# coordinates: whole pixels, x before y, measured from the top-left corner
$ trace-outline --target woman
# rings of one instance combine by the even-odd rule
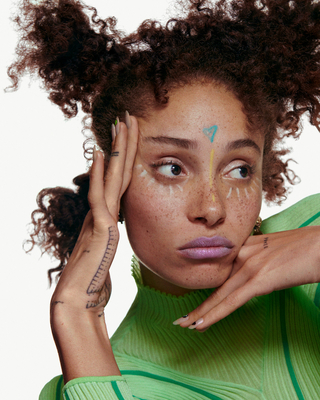
[[[56,271],[63,271],[52,299],[51,323],[62,366],[64,385],[63,392],[66,399],[153,398],[269,399],[316,398],[319,394],[319,286],[320,276],[319,243],[319,196],[314,196],[263,223],[261,229],[264,235],[250,237],[252,231],[259,231],[258,217],[263,193],[268,201],[281,201],[285,196],[284,177],[291,181],[287,164],[280,159],[286,152],[275,147],[281,136],[298,135],[301,116],[307,113],[312,124],[318,127],[319,92],[320,76],[318,71],[319,5],[308,1],[298,2],[277,1],[255,4],[251,1],[219,2],[215,7],[202,1],[184,3],[189,14],[162,27],[152,22],[142,24],[137,33],[122,38],[112,19],[100,21],[94,12],[91,24],[80,3],[66,0],[24,6],[25,20],[19,23],[25,34],[19,52],[19,58],[9,72],[16,86],[24,70],[39,71],[54,102],[69,116],[76,115],[78,101],[92,118],[92,130],[100,150],[94,149],[90,177],[86,174],[74,179],[79,188],[76,194],[62,189],[44,190],[39,196],[40,218],[35,220],[34,244],[38,235],[43,248],[54,253],[61,262]],[[110,341],[106,328],[103,311],[111,292],[109,271],[118,243],[117,221],[124,219],[135,257],[132,271],[138,284],[138,295],[123,323]],[[60,398],[63,377],[56,377],[44,388],[40,399]],[[48,195],[50,199],[49,207],[43,205]]]

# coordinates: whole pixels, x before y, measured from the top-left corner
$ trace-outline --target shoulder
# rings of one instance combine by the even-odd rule
[[[61,376],[63,375],[57,376],[48,382],[43,388],[40,394],[39,399],[40,400],[63,400],[62,393],[62,389],[64,385],[63,380],[63,376]]]
[[[268,218],[262,222],[261,229],[262,233],[269,233],[282,231],[295,229],[300,228],[305,226],[320,225],[320,194],[316,194],[307,197],[298,202],[292,206],[271,217]]]

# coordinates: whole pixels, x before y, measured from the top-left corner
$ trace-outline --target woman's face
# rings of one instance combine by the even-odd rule
[[[250,234],[260,211],[262,192],[262,159],[264,140],[263,135],[250,133],[247,128],[246,118],[242,110],[242,105],[230,92],[219,86],[201,84],[183,87],[171,93],[168,107],[155,111],[146,119],[139,119],[140,137],[131,183],[123,198],[123,207],[129,240],[141,266],[142,277],[145,284],[168,293],[179,295],[194,289],[217,287],[227,280],[232,270],[233,263],[241,247]]]

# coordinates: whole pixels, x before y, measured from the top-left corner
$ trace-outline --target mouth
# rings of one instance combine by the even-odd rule
[[[231,254],[234,244],[229,240],[225,238],[218,236],[210,237],[200,237],[189,242],[184,245],[178,249],[178,253],[187,258],[196,259],[212,259],[221,258]]]

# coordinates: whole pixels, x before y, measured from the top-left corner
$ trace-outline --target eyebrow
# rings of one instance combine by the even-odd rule
[[[154,137],[150,136],[144,136],[143,139],[145,141],[152,142],[156,144],[167,144],[176,146],[180,148],[187,149],[196,149],[197,147],[197,142],[192,140],[187,139],[170,137],[166,136],[158,136]]]
[[[230,142],[227,146],[227,151],[230,151],[240,149],[246,147],[250,147],[254,149],[258,152],[259,156],[261,153],[261,151],[259,147],[253,140],[249,139],[240,139]]]

